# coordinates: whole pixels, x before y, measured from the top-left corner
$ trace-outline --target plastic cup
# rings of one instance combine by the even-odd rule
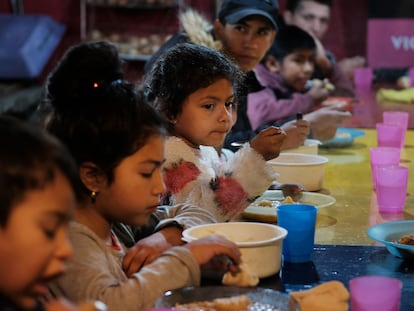
[[[400,148],[403,144],[403,142],[405,130],[400,126],[393,124],[377,123],[376,125],[377,141],[377,145],[380,147],[393,147]]]
[[[410,85],[412,87],[414,87],[414,67],[412,67],[409,69]]]
[[[383,123],[388,124],[392,124],[400,126],[403,128],[403,138],[401,142],[401,146],[399,147],[403,148],[405,144],[406,130],[407,132],[409,118],[409,114],[408,112],[396,111],[384,111],[383,114]]]
[[[351,300],[351,307],[352,311],[371,311],[375,310],[388,311],[398,311],[400,304],[402,285],[401,281],[395,278],[380,276],[362,276],[351,279],[349,283]]]
[[[287,236],[283,242],[283,248],[282,252],[284,261],[289,262],[307,262],[311,260],[311,256],[313,252],[317,209],[315,206],[306,204],[285,204],[278,206],[277,211],[278,226],[285,228],[288,232]]]
[[[362,67],[357,67],[359,68],[355,68],[353,72],[354,76],[354,83],[357,87],[358,85],[371,86],[372,84],[373,76],[373,72],[372,68]]]
[[[369,149],[370,153],[370,159],[371,173],[373,189],[376,190],[376,167],[379,165],[398,165],[400,161],[400,155],[401,151],[399,148],[387,147],[374,147]]]
[[[378,207],[378,210],[383,213],[402,213],[404,209],[406,198],[408,178],[408,169],[407,167],[391,165],[378,165],[376,168],[376,191]]]

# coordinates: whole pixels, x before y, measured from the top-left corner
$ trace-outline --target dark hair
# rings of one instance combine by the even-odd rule
[[[271,55],[277,59],[280,63],[287,55],[291,54],[297,50],[303,49],[312,50],[316,50],[316,44],[314,40],[310,34],[300,28],[296,26],[287,25],[280,30],[267,54],[267,55]]]
[[[286,5],[286,10],[292,12],[292,13],[296,11],[301,3],[307,1],[315,2],[319,4],[329,6],[327,7],[332,8],[332,0],[287,0]]]
[[[154,64],[145,81],[146,94],[151,101],[153,101],[158,110],[162,112],[168,119],[177,116],[182,110],[183,103],[187,97],[199,89],[207,87],[218,80],[222,78],[226,79],[232,83],[234,88],[236,101],[244,75],[240,69],[231,61],[222,54],[216,50],[199,45],[188,43],[184,43],[175,46],[166,51]]]
[[[68,180],[77,196],[79,197],[78,171],[72,157],[65,147],[54,137],[41,128],[9,116],[0,116],[0,144],[2,147],[0,154],[0,225],[3,226],[7,223],[10,212],[15,204],[22,200],[28,191],[43,188],[48,184],[54,181],[57,171],[60,171]]]
[[[278,15],[279,11],[279,5],[277,0],[224,0],[221,4],[218,14],[218,19],[223,25],[230,24],[235,24],[245,19],[247,19],[253,16],[260,16],[264,18],[269,22],[269,26],[275,29],[278,29],[276,19]]]
[[[46,92],[49,100],[54,100],[56,95],[58,97],[57,104],[65,105],[61,109],[66,107],[70,108],[70,100],[83,97],[85,88],[92,87],[94,82],[109,82],[114,81],[123,77],[122,62],[118,55],[115,45],[105,41],[98,41],[94,42],[86,42],[70,47],[58,64],[51,73],[48,78]],[[66,95],[71,96],[66,99]]]
[[[79,165],[88,161],[93,162],[103,171],[110,184],[114,179],[113,171],[122,159],[134,153],[146,144],[149,137],[153,135],[166,135],[166,121],[145,99],[133,84],[119,79],[118,65],[119,61],[117,53],[108,53],[108,44],[101,43],[98,48],[94,43],[82,43],[69,49],[48,79],[48,99],[53,108],[53,112],[47,125],[48,129],[66,144]],[[79,78],[76,72],[72,70],[80,59],[88,59],[88,72],[84,71]],[[90,49],[88,45],[95,45],[96,49]],[[113,64],[105,66],[101,67],[102,63]]]

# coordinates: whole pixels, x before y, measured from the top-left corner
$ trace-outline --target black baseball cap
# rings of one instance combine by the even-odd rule
[[[220,21],[225,23],[234,24],[247,17],[253,15],[257,15],[262,16],[269,20],[275,29],[278,29],[276,21],[278,14],[278,4],[277,0],[224,0],[221,6],[218,17]]]

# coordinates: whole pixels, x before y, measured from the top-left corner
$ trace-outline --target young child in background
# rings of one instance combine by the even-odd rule
[[[81,62],[92,62],[101,55],[101,49],[107,49],[107,43],[83,43],[70,49],[49,77],[47,86],[48,98],[53,109],[47,125],[48,129],[66,144],[77,162],[83,193],[75,214],[75,221],[70,223],[69,232],[75,251],[69,263],[67,273],[52,283],[51,292],[58,296],[63,295],[73,300],[98,299],[107,304],[109,310],[135,311],[151,308],[156,299],[166,291],[186,286],[199,285],[201,272],[200,265],[206,264],[216,255],[227,255],[234,264],[228,268],[235,272],[240,261],[240,252],[235,244],[221,237],[212,236],[181,246],[171,247],[137,272],[137,266],[131,270],[130,263],[125,263],[126,249],[112,229],[114,223],[121,223],[134,227],[145,225],[149,216],[155,212],[159,203],[159,198],[165,189],[160,170],[164,161],[165,120],[139,94],[133,84],[120,80],[115,66],[105,66],[98,70],[77,70]],[[104,64],[116,63],[120,60],[115,53],[104,53],[108,58]]]
[[[333,2],[332,0],[287,0],[282,22],[299,27],[309,33],[314,38],[317,48],[315,60],[315,68],[313,77],[322,80],[328,79],[335,87],[334,96],[354,97],[354,90],[352,84],[353,68],[364,66],[365,59],[360,56],[344,59],[337,64],[335,56],[323,46],[322,42],[328,30],[331,17]]]
[[[76,191],[78,183],[76,167],[68,151],[53,137],[46,132],[10,117],[0,116],[0,145],[4,147],[0,153],[0,309],[9,311],[28,310],[79,310],[74,306],[65,301],[57,300],[42,304],[40,298],[46,295],[48,283],[65,272],[66,262],[72,253],[72,247],[69,241],[67,230],[69,221],[73,215],[76,202]]]
[[[248,104],[247,115],[254,130],[265,124],[273,123],[277,123],[281,124],[295,117],[298,112],[306,113],[311,111],[314,106],[320,103],[328,97],[329,91],[324,83],[313,85],[308,88],[308,84],[314,71],[316,52],[316,45],[312,37],[305,31],[295,26],[286,26],[280,30],[273,44],[261,64],[257,65],[255,69],[259,82],[267,91],[248,94]]]
[[[144,81],[147,95],[154,103],[159,111],[163,113],[170,123],[168,139],[166,145],[166,161],[162,167],[167,190],[166,200],[171,204],[188,202],[206,209],[213,213],[218,221],[227,221],[232,219],[245,209],[251,202],[269,188],[276,176],[266,161],[278,156],[285,134],[278,128],[271,128],[258,134],[250,143],[246,143],[229,161],[221,161],[214,147],[221,146],[234,123],[233,114],[236,108],[238,92],[242,82],[242,75],[236,65],[216,50],[199,45],[185,43],[170,48],[156,61]],[[265,150],[258,148],[254,141],[261,141],[260,146],[266,146]]]

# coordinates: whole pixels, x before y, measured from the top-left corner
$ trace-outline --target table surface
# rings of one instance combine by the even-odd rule
[[[382,214],[378,212],[376,197],[372,187],[369,159],[369,148],[376,146],[376,134],[374,129],[363,129],[366,135],[356,138],[351,146],[344,148],[319,149],[319,154],[327,157],[329,161],[326,166],[324,188],[319,192],[331,195],[336,198],[336,203],[331,206],[318,209],[317,225],[315,235],[315,247],[311,262],[300,264],[283,263],[282,268],[279,274],[261,280],[259,286],[288,292],[294,290],[308,289],[320,283],[339,279],[348,289],[350,278],[365,275],[382,275],[398,278],[403,282],[403,286],[400,311],[414,310],[414,262],[410,260],[404,260],[391,255],[382,244],[374,241],[367,236],[367,229],[371,226],[389,221],[414,219],[414,131],[410,129],[407,133],[406,144],[401,154],[401,164],[410,168],[407,198],[404,214]]]
[[[389,221],[414,219],[414,104],[398,103],[376,103],[375,94],[379,86],[375,86],[368,91],[364,90],[357,90],[357,95],[360,99],[359,103],[355,105],[352,119],[347,122],[344,126],[358,128],[364,131],[364,136],[356,138],[351,146],[344,148],[320,148],[318,153],[330,159],[326,166],[323,188],[319,192],[331,195],[336,198],[336,203],[331,206],[318,209],[318,215],[315,236],[315,247],[311,262],[300,264],[283,263],[279,274],[260,280],[259,286],[288,292],[294,290],[311,288],[317,284],[333,280],[339,280],[349,289],[349,279],[364,275],[380,275],[398,278],[403,282],[403,286],[400,311],[414,310],[414,262],[410,260],[404,260],[391,255],[382,244],[374,241],[367,236],[367,231],[371,226]],[[378,212],[376,197],[372,187],[369,158],[369,148],[377,146],[375,123],[382,121],[382,113],[386,110],[408,111],[410,115],[409,130],[406,137],[406,145],[402,151],[400,164],[410,168],[407,196],[404,214],[383,214]]]
[[[349,280],[355,277],[367,275],[379,275],[397,278],[402,281],[403,285],[401,300],[400,311],[405,311],[414,310],[414,262],[402,260],[391,255],[384,247],[374,246],[320,245],[315,245],[314,251],[311,262],[294,264],[284,264],[280,274],[260,280],[259,286],[288,292],[303,289],[311,288],[317,284],[334,280],[340,280],[349,290]]]
[[[407,131],[406,144],[401,154],[401,164],[410,168],[408,190],[404,214],[383,214],[378,212],[376,197],[372,187],[369,158],[369,147],[376,147],[376,135],[374,129],[364,129],[365,136],[356,138],[350,147],[344,148],[319,149],[319,154],[330,159],[326,166],[324,183],[324,187],[320,192],[331,195],[336,198],[336,203],[332,206],[319,209],[315,241],[320,244],[357,245],[379,245],[367,236],[366,231],[370,226],[389,221],[414,219],[414,130]]]
[[[405,111],[409,113],[409,122],[408,126],[410,129],[414,129],[414,103],[394,102],[378,102],[375,97],[379,89],[395,89],[395,86],[381,84],[383,85],[373,85],[369,88],[365,87],[357,87],[355,91],[358,102],[353,105],[353,117],[349,120],[345,122],[345,125],[349,127],[362,128],[375,128],[375,124],[382,121],[382,112],[385,111],[395,110],[400,111]]]

